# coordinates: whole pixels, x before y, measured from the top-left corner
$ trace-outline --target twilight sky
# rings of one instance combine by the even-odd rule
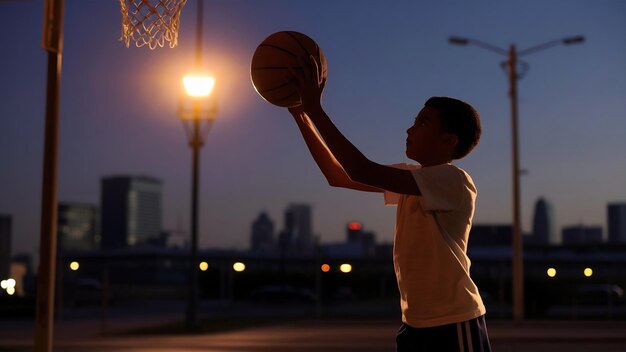
[[[505,58],[475,46],[451,46],[446,40],[452,35],[470,37],[504,48],[514,43],[520,50],[552,40],[582,34],[588,39],[583,45],[559,46],[524,57],[530,68],[519,84],[520,166],[528,172],[521,181],[523,231],[530,231],[534,201],[542,195],[554,205],[557,228],[578,223],[606,226],[606,203],[626,200],[626,2],[620,0],[490,1],[279,1],[205,0],[204,59],[205,69],[215,75],[219,113],[201,155],[200,247],[247,248],[251,222],[264,209],[281,229],[284,209],[293,201],[313,205],[314,229],[324,242],[343,240],[346,221],[360,220],[383,241],[392,241],[396,208],[383,206],[382,196],[330,188],[310,157],[288,112],[260,99],[249,80],[249,64],[255,48],[267,35],[280,30],[297,30],[315,39],[327,55],[329,73],[323,105],[338,126],[369,158],[381,163],[408,162],[404,154],[405,132],[428,96],[453,96],[472,103],[482,115],[483,137],[475,152],[457,164],[472,175],[479,191],[475,223],[503,223],[511,221],[510,106],[506,75],[499,65]],[[193,67],[196,3],[190,0],[183,10],[178,48],[172,49],[125,48],[120,38],[121,17],[117,0],[66,0],[59,166],[59,201],[99,203],[100,177],[119,174],[148,175],[164,180],[164,229],[189,228],[191,153],[175,109],[182,89],[181,77]],[[41,47],[43,1],[0,1],[0,162],[0,213],[13,215],[13,252],[33,251],[38,247],[45,97],[46,54]]]

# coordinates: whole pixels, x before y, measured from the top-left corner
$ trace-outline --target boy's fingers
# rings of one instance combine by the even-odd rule
[[[309,58],[311,63],[311,72],[312,76],[310,77],[316,77],[316,80],[319,87],[322,83],[323,78],[320,75],[320,73],[319,66],[315,57],[311,54],[310,53]]]

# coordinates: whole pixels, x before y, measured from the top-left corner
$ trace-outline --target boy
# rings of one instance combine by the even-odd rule
[[[452,98],[434,97],[428,100],[407,132],[406,156],[418,162],[420,166],[403,164],[384,166],[368,160],[335,126],[321,106],[321,94],[325,83],[320,77],[315,59],[311,56],[312,66],[305,58],[300,59],[301,66],[312,70],[291,71],[290,81],[300,93],[301,106],[289,108],[315,161],[331,186],[385,194],[385,204],[398,204],[394,245],[394,266],[401,298],[402,324],[396,338],[397,351],[491,351],[484,318],[486,311],[476,286],[469,275],[470,262],[466,254],[467,242],[473,216],[476,191],[472,179],[467,173],[451,164],[452,160],[463,158],[477,145],[481,131],[479,114],[468,104]]]

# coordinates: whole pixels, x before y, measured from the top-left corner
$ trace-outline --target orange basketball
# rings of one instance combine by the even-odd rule
[[[326,80],[327,74],[327,64],[326,59],[320,47],[310,38],[302,33],[291,31],[281,31],[271,35],[261,42],[255,51],[251,64],[251,78],[254,86],[259,95],[272,104],[282,107],[292,107],[300,105],[300,98],[294,86],[285,80],[285,76],[289,74],[289,67],[299,71],[303,69],[299,62],[298,58],[302,56],[308,59],[312,54],[319,65],[319,75],[322,80]]]

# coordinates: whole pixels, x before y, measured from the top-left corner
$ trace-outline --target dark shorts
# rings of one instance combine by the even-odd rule
[[[424,328],[414,328],[403,323],[397,334],[396,339],[397,352],[491,352],[491,350],[484,316],[479,317],[468,321],[463,322],[434,327]]]

